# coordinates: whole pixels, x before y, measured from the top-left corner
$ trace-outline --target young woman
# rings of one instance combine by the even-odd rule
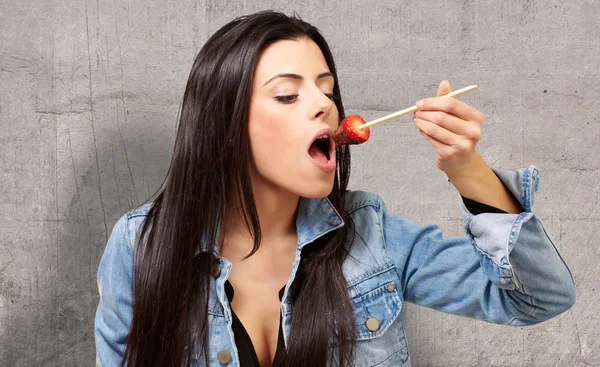
[[[95,319],[97,365],[168,366],[406,366],[410,365],[405,328],[404,302],[411,302],[450,313],[515,326],[535,324],[567,310],[575,300],[573,279],[538,217],[531,211],[539,176],[534,166],[514,171],[489,169],[476,150],[484,114],[459,100],[446,97],[429,98],[419,102],[414,124],[437,151],[436,163],[462,195],[466,237],[444,239],[438,226],[421,227],[388,211],[380,196],[366,191],[347,191],[351,160],[348,146],[335,146],[331,135],[345,115],[331,49],[316,28],[300,20],[273,12],[262,12],[236,19],[216,32],[200,51],[192,67],[184,96],[172,160],[164,183],[155,199],[125,214],[114,227],[98,270],[100,300]],[[451,91],[446,81],[440,84],[438,96]]]

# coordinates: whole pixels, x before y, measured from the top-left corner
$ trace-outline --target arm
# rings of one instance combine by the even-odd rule
[[[560,314],[572,306],[575,300],[575,290],[570,272],[557,250],[539,218],[531,211],[538,184],[538,174],[534,166],[516,171],[496,171],[497,176],[527,212],[519,214],[507,214],[485,213],[473,215],[461,204],[467,238],[443,238],[439,227],[432,225],[421,227],[403,218],[389,213],[383,203],[382,219],[387,249],[396,264],[406,301],[454,314],[515,326],[535,324]]]
[[[493,171],[485,162],[478,152],[474,149],[473,156],[467,167],[463,167],[459,172],[455,172],[448,174],[449,181],[454,185],[462,196],[468,199],[482,203],[502,210],[509,213],[520,214],[523,210],[520,204],[506,186],[504,185]]]
[[[99,305],[96,312],[94,329],[96,348],[96,366],[119,366],[123,357],[132,316],[132,265],[133,257],[127,225],[127,218],[124,214],[115,225],[100,262],[97,279],[100,297]]]

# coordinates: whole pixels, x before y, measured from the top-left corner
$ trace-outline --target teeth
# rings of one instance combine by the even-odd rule
[[[318,139],[327,139],[328,137],[328,135],[325,135],[318,137]]]

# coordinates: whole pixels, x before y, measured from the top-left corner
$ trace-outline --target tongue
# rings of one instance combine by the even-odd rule
[[[328,162],[327,158],[320,148],[318,147],[316,143],[313,143],[310,147],[308,152],[311,157],[316,160],[323,163],[327,163]]]

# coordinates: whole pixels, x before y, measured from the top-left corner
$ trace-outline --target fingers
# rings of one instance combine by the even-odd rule
[[[416,111],[414,117],[431,122],[458,135],[464,136],[469,139],[474,140],[479,140],[481,133],[481,123],[478,121],[466,121],[445,112],[437,111]]]
[[[461,140],[461,136],[450,131],[430,121],[425,120],[418,118],[414,118],[415,125],[420,131],[442,143],[448,145],[452,145]]]
[[[482,126],[484,115],[480,111],[461,101],[451,97],[443,97],[452,91],[450,84],[447,80],[441,80],[435,97],[421,100],[416,104],[418,109],[414,114],[414,122],[420,133],[435,149],[437,153],[436,162],[439,168],[445,172],[459,166],[472,155],[481,136]]]
[[[484,116],[481,112],[469,105],[461,101],[451,97],[434,97],[421,100],[415,104],[420,111],[442,111],[451,114],[464,120],[483,122]]]
[[[444,144],[431,137],[422,131],[420,131],[421,135],[428,141],[429,141],[436,151],[439,151],[447,148],[447,145]]]
[[[442,160],[449,159],[453,157],[463,155],[474,149],[477,144],[477,140],[472,140],[460,135],[455,134],[431,122],[415,118],[415,124],[419,130],[419,131],[435,149]]]
[[[451,157],[458,152],[452,147],[443,143],[428,135],[421,131],[420,130],[421,135],[432,145],[441,159],[447,159]]]
[[[445,95],[453,91],[448,80],[442,80],[439,85],[438,88],[436,95],[438,97]]]

